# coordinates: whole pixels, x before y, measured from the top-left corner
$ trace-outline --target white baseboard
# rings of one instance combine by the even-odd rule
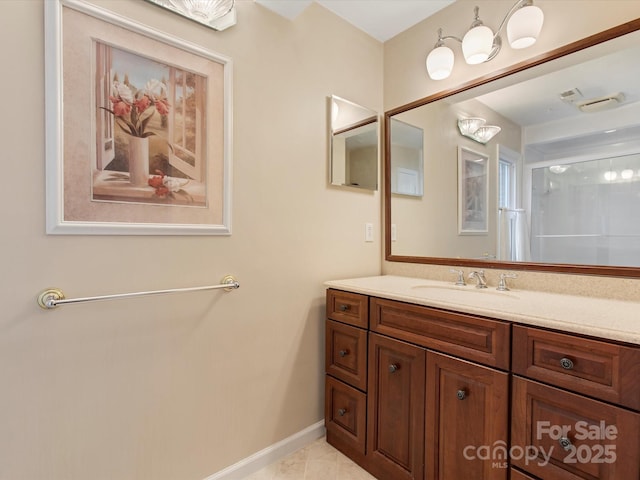
[[[300,449],[325,435],[324,419],[314,424],[232,465],[204,479],[205,480],[241,480],[264,467],[271,464]]]

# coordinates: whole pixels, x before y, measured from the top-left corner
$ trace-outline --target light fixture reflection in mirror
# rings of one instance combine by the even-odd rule
[[[338,186],[346,186],[369,190],[377,190],[378,182],[378,114],[374,111],[352,102],[336,96],[332,96],[328,99],[331,123],[329,130],[330,144],[330,184]]]
[[[486,125],[486,120],[479,117],[475,117],[473,118],[463,118],[458,120],[458,128],[461,134],[462,135],[482,144],[486,144],[496,135],[501,131],[500,127],[492,125]]]
[[[224,30],[236,24],[235,0],[146,0],[152,3],[218,31]]]

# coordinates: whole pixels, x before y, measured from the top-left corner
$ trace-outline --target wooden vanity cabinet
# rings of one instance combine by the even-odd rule
[[[640,479],[640,415],[639,411],[640,348],[615,343],[529,327],[513,325],[513,368],[512,395],[511,448],[529,448],[534,455],[524,458],[512,458],[512,464],[527,472],[546,480],[617,480]]]
[[[327,441],[381,480],[449,480],[453,479],[506,480],[508,473],[506,461],[496,465],[492,459],[481,459],[470,450],[465,458],[465,446],[506,444],[508,437],[508,413],[509,385],[508,374],[493,367],[509,368],[510,325],[506,322],[329,289],[327,293],[327,323],[325,424],[327,428]],[[366,360],[361,360],[363,314],[369,314]],[[366,439],[363,444],[361,423],[366,416]],[[367,381],[362,383],[361,374],[367,371]],[[362,408],[362,396],[366,399],[366,413]],[[338,352],[354,353],[350,359]]]
[[[343,291],[328,290],[326,300],[327,318],[325,332],[325,370],[327,374],[325,380],[325,422],[327,441],[365,468],[367,389],[367,359],[368,297]]]
[[[397,301],[329,289],[327,293],[327,332],[325,425],[329,442],[381,480],[640,480],[640,347]]]

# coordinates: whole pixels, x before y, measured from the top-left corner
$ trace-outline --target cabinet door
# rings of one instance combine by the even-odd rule
[[[477,480],[506,480],[508,473],[508,461],[507,456],[509,379],[507,373],[433,352],[427,352],[426,384],[427,391],[426,404],[426,480],[472,479]]]
[[[640,414],[582,396],[514,376],[512,384],[512,449],[526,449],[528,454],[521,458],[511,457],[514,465],[545,480],[635,480],[640,478]]]
[[[423,479],[425,363],[425,350],[407,343],[370,333],[369,344],[369,381],[367,435],[367,456],[372,473],[381,480]]]

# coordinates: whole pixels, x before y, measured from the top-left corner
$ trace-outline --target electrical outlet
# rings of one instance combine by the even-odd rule
[[[365,226],[365,242],[373,242],[374,240],[374,233],[373,224],[371,223],[366,223]]]

